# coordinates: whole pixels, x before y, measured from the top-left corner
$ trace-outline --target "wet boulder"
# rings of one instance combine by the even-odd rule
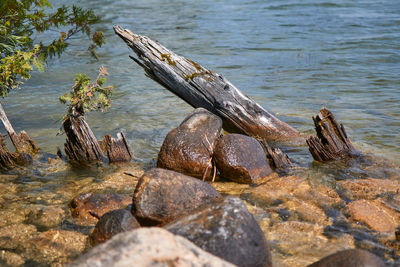
[[[176,128],[169,132],[164,141],[159,153],[157,163],[157,167],[173,170],[187,175],[199,178],[208,178],[212,176],[212,155],[217,138],[221,135],[222,121],[219,117],[202,108],[197,108]]]
[[[158,168],[146,172],[140,179],[134,193],[132,209],[132,213],[139,221],[143,225],[160,225],[165,224],[173,220],[177,217],[191,212],[196,208],[204,204],[223,198],[212,186],[198,179],[172,171]]]
[[[69,266],[79,267],[88,266],[106,267],[111,266],[160,266],[164,267],[173,266],[201,266],[231,267],[235,266],[204,251],[183,237],[175,235],[161,228],[141,228],[114,236],[111,240],[97,246],[70,264]]]
[[[217,168],[220,172],[221,177],[223,177],[239,183],[257,183],[257,181],[269,175],[273,172],[268,163],[264,150],[258,141],[254,138],[239,134],[227,134],[218,139],[214,153],[214,158]]]
[[[224,200],[216,203],[212,203],[192,214],[181,218],[176,221],[166,225],[164,228],[175,234],[181,235],[208,252],[223,259],[239,266],[271,266],[271,255],[264,234],[254,218],[247,209],[243,201],[235,197],[228,197]]]
[[[108,240],[112,237],[119,233],[124,232],[135,229],[140,227],[140,225],[136,219],[133,216],[129,210],[123,209],[119,209],[117,210],[109,211],[102,216],[97,223],[90,237],[90,244],[93,246],[104,242]]]
[[[124,208],[132,202],[132,198],[127,195],[114,194],[116,193],[107,194],[83,193],[77,196],[70,201],[69,206],[72,216],[82,219],[94,222],[97,222],[97,220],[92,214],[96,215],[100,217],[109,211],[117,209]]]
[[[347,250],[341,251],[326,257],[308,266],[309,267],[353,267],[357,266],[364,267],[386,267],[385,263],[377,256],[369,252],[363,250],[357,249],[351,249]]]

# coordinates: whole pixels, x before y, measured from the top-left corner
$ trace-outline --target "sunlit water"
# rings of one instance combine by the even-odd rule
[[[149,165],[155,158],[166,134],[180,123],[193,108],[153,81],[144,76],[144,71],[127,56],[133,54],[122,40],[113,33],[112,26],[117,24],[158,41],[175,52],[189,58],[218,73],[222,74],[245,93],[281,119],[305,134],[314,134],[312,118],[324,106],[333,111],[338,121],[344,124],[349,135],[356,147],[364,153],[381,157],[395,164],[393,169],[379,169],[371,175],[380,178],[397,174],[400,151],[400,2],[388,0],[378,1],[256,1],[189,1],[132,0],[102,1],[69,1],[92,9],[103,18],[96,28],[105,31],[108,43],[98,50],[99,62],[91,58],[87,50],[89,43],[82,36],[74,39],[69,49],[61,58],[48,61],[48,67],[45,72],[32,74],[32,79],[2,102],[11,122],[18,131],[24,129],[36,140],[43,152],[55,154],[57,146],[63,147],[65,135],[57,135],[65,109],[57,98],[70,89],[76,72],[84,72],[95,78],[99,66],[105,65],[110,73],[109,84],[116,86],[111,109],[103,113],[93,112],[87,115],[87,120],[98,138],[123,131],[128,139],[137,160]],[[303,174],[315,181],[330,184],[337,179],[342,179],[352,175],[352,171],[342,171],[340,166],[324,167],[314,163],[305,146],[284,149],[300,166],[312,168]],[[54,188],[40,186],[42,180],[62,180],[67,178],[47,173],[43,179],[36,178],[37,188],[45,191]],[[84,172],[75,171],[65,173],[69,178],[86,176]],[[372,176],[356,169],[356,176]],[[53,1],[55,6],[60,5],[62,1]],[[26,178],[27,187],[33,181]]]

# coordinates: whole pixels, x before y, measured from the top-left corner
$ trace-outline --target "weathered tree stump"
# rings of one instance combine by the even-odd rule
[[[322,108],[317,116],[313,117],[316,133],[317,131],[317,136],[312,136],[307,139],[307,144],[312,155],[315,160],[323,162],[342,158],[359,156],[361,154],[355,148],[348,137],[342,124],[338,125],[332,113],[326,108]]]
[[[24,153],[34,156],[37,152],[38,154],[39,149],[37,145],[34,141],[35,140],[31,139],[25,131],[22,131],[18,134],[16,133],[8,119],[4,110],[1,104],[0,105],[0,119],[2,122],[15,148],[16,152],[20,153]]]
[[[279,148],[271,148],[265,140],[258,140],[262,146],[266,155],[267,159],[269,160],[270,166],[279,172],[286,172],[293,165],[289,157]]]
[[[31,156],[31,155],[28,154],[23,152],[10,152],[0,132],[0,169],[2,170],[6,170],[14,168],[16,165],[23,166],[31,164],[33,160]]]
[[[127,44],[137,55],[139,59],[131,58],[143,68],[149,77],[163,86],[181,98],[195,108],[202,107],[219,116],[223,121],[224,129],[230,132],[243,133],[258,139],[275,140],[289,140],[298,139],[300,136],[299,132],[287,124],[277,118],[241,92],[232,84],[222,76],[209,70],[190,60],[180,56],[174,53],[158,43],[145,36],[137,35],[119,26],[114,26],[115,33],[123,39]]]
[[[107,156],[109,160],[110,163],[117,162],[125,162],[130,161],[133,157],[132,153],[128,145],[128,143],[123,133],[121,132],[117,134],[117,139],[112,138],[110,135],[106,135],[103,140],[100,141],[100,146],[103,151]]]
[[[104,160],[104,156],[99,143],[92,131],[86,122],[83,116],[76,114],[72,114],[65,119],[63,123],[63,127],[67,137],[66,143],[64,145],[65,152],[69,160],[73,162],[83,164],[102,161]]]
[[[106,135],[103,140],[99,142],[82,115],[74,111],[74,112],[65,119],[63,123],[63,127],[67,137],[66,143],[64,145],[65,154],[72,163],[84,164],[89,164],[99,162],[106,162],[108,158],[108,163],[119,162],[127,162],[131,160],[133,156],[126,139],[122,132],[117,134],[117,139],[112,138],[110,135]],[[58,152],[57,154],[62,154]]]

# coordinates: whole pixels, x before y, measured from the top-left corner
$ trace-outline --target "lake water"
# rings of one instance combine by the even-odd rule
[[[104,65],[110,73],[109,84],[116,86],[111,109],[103,113],[93,112],[86,115],[87,121],[100,140],[105,134],[115,135],[119,130],[124,132],[138,161],[148,165],[152,164],[167,133],[176,126],[193,110],[190,106],[144,75],[144,71],[129,58],[133,53],[120,38],[113,33],[112,26],[116,24],[156,40],[176,53],[191,59],[212,70],[223,75],[241,90],[265,108],[304,134],[314,134],[312,118],[323,107],[330,109],[338,121],[344,124],[348,134],[357,148],[366,154],[372,154],[394,164],[391,168],[380,169],[371,175],[383,179],[389,173],[399,177],[400,148],[400,1],[386,0],[345,1],[287,0],[271,1],[207,0],[203,1],[181,0],[105,0],[69,1],[94,10],[103,19],[95,28],[105,31],[107,44],[98,49],[99,61],[92,59],[87,50],[89,44],[84,37],[73,38],[71,47],[58,59],[49,60],[47,70],[41,73],[35,72],[20,90],[11,93],[2,103],[16,131],[25,130],[36,140],[43,152],[55,154],[57,147],[63,147],[65,135],[58,135],[65,108],[58,100],[59,96],[70,90],[76,73],[84,72],[94,78],[100,65]],[[306,173],[311,179],[329,184],[338,179],[349,178],[353,173],[342,173],[339,166],[321,167],[313,163],[306,146],[285,147],[286,152],[302,167],[308,167]],[[54,190],[54,182],[51,187],[41,186],[41,179],[35,181],[35,190]],[[18,182],[26,185],[22,191],[28,191],[32,179],[26,177]],[[45,182],[55,178],[62,181],[65,177],[46,174]],[[86,174],[74,172],[68,179]],[[356,175],[363,177],[363,171],[355,170]],[[63,1],[53,1],[55,7]]]
[[[48,61],[48,69],[42,73],[34,73],[32,79],[25,83],[22,89],[11,94],[4,102],[4,107],[17,130],[24,129],[36,140],[44,151],[54,153],[57,146],[62,146],[65,136],[56,136],[65,107],[58,102],[58,97],[71,88],[76,73],[83,71],[94,78],[100,65],[106,66],[110,72],[109,83],[116,87],[111,109],[104,113],[91,112],[86,118],[98,137],[121,130],[126,134],[137,158],[147,161],[155,157],[166,133],[178,124],[193,109],[181,100],[144,75],[144,71],[127,56],[134,53],[113,33],[112,26],[117,24],[157,40],[168,48],[197,62],[218,73],[222,74],[245,93],[280,118],[305,134],[313,134],[312,117],[324,106],[333,111],[337,119],[345,125],[350,137],[358,148],[365,152],[377,154],[398,161],[400,154],[400,54],[400,1],[203,1],[171,1],[137,0],[132,1],[87,1],[78,3],[91,8],[103,18],[97,28],[103,30],[107,38],[107,44],[98,50],[100,61],[94,61],[87,52],[88,44],[84,38],[77,38],[62,58]],[[307,152],[300,152],[303,162],[312,162]],[[56,1],[55,6],[62,1]]]

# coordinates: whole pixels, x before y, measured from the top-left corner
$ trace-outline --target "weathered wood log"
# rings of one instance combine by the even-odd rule
[[[328,161],[338,159],[342,159],[347,157],[351,157],[360,156],[360,152],[358,152],[352,144],[346,133],[343,124],[338,125],[332,113],[326,108],[322,108],[317,116],[313,117],[316,133],[317,131],[317,136],[312,136],[307,139],[307,144],[312,155],[315,160],[320,161]]]
[[[21,153],[25,153],[31,155],[38,153],[39,149],[39,148],[32,138],[31,139],[25,131],[22,131],[18,134],[16,133],[8,119],[4,110],[1,104],[0,105],[0,119],[5,127],[6,130],[15,148],[16,152]]]
[[[133,157],[132,153],[130,149],[127,141],[123,133],[121,132],[117,134],[117,139],[112,138],[110,135],[106,135],[103,140],[100,141],[100,146],[103,151],[107,156],[109,160],[109,163],[118,162],[126,162],[130,161]]]
[[[76,114],[72,114],[65,119],[63,123],[63,127],[67,137],[66,143],[64,145],[64,149],[67,156],[69,160],[76,163],[85,164],[89,163],[102,161],[104,160],[104,156],[98,141],[94,135],[92,131],[86,122],[84,117]]]
[[[145,36],[137,35],[119,26],[114,26],[115,33],[123,39],[127,44],[137,55],[138,59],[132,57],[133,60],[143,68],[149,77],[160,84],[195,108],[202,107],[212,112],[222,118],[224,125],[224,129],[230,132],[243,133],[258,139],[275,140],[287,140],[298,139],[300,136],[299,132],[287,124],[277,118],[241,92],[232,84],[222,76],[207,69],[192,61],[174,53],[158,43]]]

